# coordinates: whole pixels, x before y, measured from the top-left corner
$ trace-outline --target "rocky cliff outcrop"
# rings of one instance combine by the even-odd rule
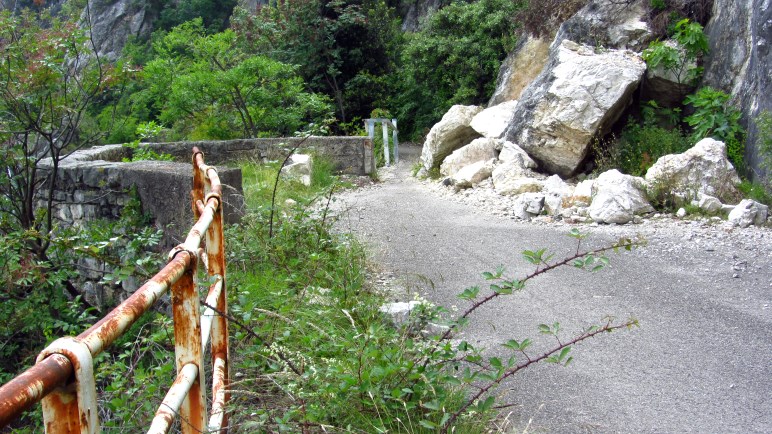
[[[596,47],[602,47],[620,49],[642,50],[653,37],[645,20],[648,8],[648,1],[638,0],[621,2],[614,0],[592,0],[577,13],[561,25],[552,44],[552,49],[566,39],[578,43]]]
[[[755,146],[758,133],[754,121],[763,110],[772,111],[772,58],[770,54],[772,47],[772,3],[768,0],[714,0],[712,17],[705,29],[710,45],[710,52],[705,61],[705,71],[703,84],[715,87],[733,95],[733,100],[742,112],[742,121],[748,130],[748,137],[746,151],[746,161],[755,171],[759,170],[759,153]]]
[[[398,11],[402,19],[402,30],[407,31],[414,32],[418,30],[424,17],[439,9],[442,6],[443,0],[414,0],[410,1],[399,1]]]
[[[130,0],[92,0],[81,16],[81,22],[87,25],[90,21],[92,37],[97,47],[98,55],[110,61],[116,60],[121,53],[129,37],[136,37],[149,36],[153,29],[152,23],[155,18],[145,2],[137,2]]]

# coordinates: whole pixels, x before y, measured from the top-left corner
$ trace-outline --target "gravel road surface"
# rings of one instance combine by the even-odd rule
[[[537,350],[554,344],[537,330],[537,324],[560,321],[566,339],[610,314],[622,320],[634,315],[641,328],[600,336],[573,348],[574,362],[567,367],[543,364],[528,369],[500,389],[503,401],[514,405],[504,412],[508,432],[586,433],[772,433],[772,231],[768,228],[730,229],[723,222],[661,218],[623,226],[571,225],[560,222],[524,222],[510,219],[488,190],[458,194],[434,181],[412,179],[409,172],[421,149],[416,147],[401,147],[401,165],[383,170],[380,183],[340,194],[337,204],[342,213],[338,228],[351,231],[369,246],[380,267],[378,282],[393,289],[396,299],[407,300],[416,292],[435,303],[463,310],[467,305],[455,296],[468,286],[485,284],[479,273],[504,265],[511,277],[521,277],[533,269],[520,256],[522,250],[546,247],[559,258],[572,254],[577,244],[565,235],[574,227],[592,233],[583,245],[596,248],[624,236],[644,235],[649,245],[631,252],[610,255],[611,267],[594,274],[566,267],[531,281],[525,290],[479,310],[460,337],[487,349],[488,354],[506,354],[500,344],[510,339],[534,338]]]

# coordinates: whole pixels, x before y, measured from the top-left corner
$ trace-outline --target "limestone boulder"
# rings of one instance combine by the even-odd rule
[[[497,139],[501,137],[509,123],[517,104],[517,100],[511,100],[485,109],[476,115],[471,121],[470,126],[477,132],[484,137],[493,138]]]
[[[470,125],[471,121],[475,115],[482,111],[482,107],[474,106],[455,105],[446,113],[440,121],[432,127],[424,143],[421,156],[421,163],[426,171],[439,167],[443,160],[455,150],[460,148],[481,136]]]
[[[281,172],[287,178],[296,180],[307,186],[311,186],[312,166],[312,159],[310,155],[304,154],[293,154],[287,161],[284,167],[282,167]]]
[[[564,23],[556,23],[560,26],[554,41],[547,37],[539,38],[526,34],[518,37],[518,43],[502,64],[498,74],[495,91],[489,103],[489,107],[510,100],[519,99],[525,90],[542,71],[547,64],[552,50],[566,39],[590,46],[641,51],[653,37],[647,24],[648,10],[648,0],[637,0],[621,2],[617,0],[591,0]],[[556,15],[545,13],[544,20],[554,20]]]
[[[522,220],[528,220],[539,215],[543,209],[545,198],[544,194],[531,192],[529,193],[525,193],[518,195],[512,207],[513,216]]]
[[[538,162],[543,170],[566,177],[575,173],[589,151],[593,137],[607,130],[620,116],[628,104],[645,71],[646,67],[640,56],[629,51],[609,50],[596,52],[593,48],[565,40],[551,52],[550,61],[543,71],[523,93],[503,137],[507,140],[516,143]]]
[[[722,203],[716,198],[709,195],[703,194],[700,195],[698,200],[692,202],[692,204],[698,207],[702,210],[708,213],[712,214],[716,214],[722,210]]]
[[[538,167],[536,163],[522,148],[511,142],[505,141],[502,144],[501,151],[498,157],[499,161],[503,163],[510,162],[510,161],[514,162],[522,167],[534,169]]]
[[[615,169],[603,173],[594,181],[592,202],[589,208],[589,214],[593,221],[600,223],[609,223],[624,224],[633,220],[636,215],[655,211],[646,199],[645,181],[641,178],[623,174]]]
[[[440,173],[445,176],[451,176],[466,166],[479,162],[484,162],[496,158],[497,148],[498,145],[496,140],[487,138],[479,138],[474,140],[470,143],[454,151],[444,159],[440,167]]]
[[[394,302],[385,304],[379,307],[379,311],[389,317],[394,326],[399,327],[408,325],[413,321],[419,320],[418,315],[422,308],[422,302],[413,300],[408,302]]]
[[[573,195],[574,187],[568,184],[557,175],[553,175],[544,182],[542,193],[544,194],[544,207],[549,215],[558,215],[562,212],[563,207]]]
[[[455,186],[457,189],[470,188],[490,177],[492,173],[495,159],[492,159],[487,161],[478,161],[464,167],[451,176],[451,184]]]
[[[650,195],[660,195],[664,192],[686,199],[697,198],[701,195],[709,195],[717,198],[722,202],[730,202],[739,195],[736,186],[741,182],[734,168],[727,158],[726,147],[724,143],[711,138],[707,138],[698,142],[694,147],[681,154],[671,154],[660,157],[648,170],[645,176]]]
[[[545,177],[536,173],[520,164],[516,161],[508,161],[497,166],[492,173],[492,181],[496,192],[501,195],[517,195],[529,192],[540,192],[543,187]]]
[[[768,208],[767,206],[749,199],[744,199],[729,213],[728,222],[735,226],[745,228],[753,224],[754,225],[760,226],[766,223],[768,216]]]
[[[583,207],[587,207],[591,204],[592,200],[593,188],[595,180],[591,179],[587,179],[580,182],[575,186],[573,193],[569,201],[573,205]]]

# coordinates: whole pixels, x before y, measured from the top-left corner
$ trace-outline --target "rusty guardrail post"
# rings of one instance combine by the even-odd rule
[[[214,277],[214,283],[211,285],[207,301],[217,312],[207,309],[206,314],[212,314],[210,329],[212,362],[212,405],[208,428],[212,431],[225,432],[227,428],[226,406],[230,397],[228,390],[229,382],[229,360],[228,337],[227,307],[226,275],[223,217],[222,190],[216,171],[204,164],[203,154],[195,147],[193,151],[194,185],[193,195],[195,215],[200,216],[200,206],[214,198],[218,203],[213,219],[206,234],[206,243],[207,271],[209,276]],[[205,196],[204,185],[212,186]]]
[[[195,277],[197,270],[197,258],[195,252],[186,251],[181,246],[172,251],[172,257],[179,255],[190,255],[190,264],[178,281],[172,285],[172,306],[174,326],[176,369],[178,376],[183,374],[183,369],[187,364],[192,364],[198,367],[196,378],[183,402],[179,412],[181,430],[183,434],[203,433],[205,427],[206,407],[206,400],[204,394],[204,381],[203,376],[204,370],[201,337],[199,294],[195,284]]]
[[[56,354],[61,354],[68,358],[75,371],[75,382],[56,389],[42,399],[43,418],[46,432],[51,433],[70,433],[93,434],[100,432],[94,373],[93,359],[89,348],[75,337],[62,337],[53,342],[40,353],[37,359],[38,363],[50,356]]]
[[[216,309],[218,313],[213,319],[211,331],[211,348],[213,372],[212,395],[213,401],[209,428],[215,430],[227,426],[226,406],[230,397],[228,390],[229,384],[229,353],[228,340],[229,334],[227,318],[223,316],[228,314],[227,299],[227,287],[223,225],[223,208],[221,204],[207,234],[206,246],[209,263],[209,275],[218,278],[219,282],[214,282],[213,287],[219,283],[221,287],[216,300]]]

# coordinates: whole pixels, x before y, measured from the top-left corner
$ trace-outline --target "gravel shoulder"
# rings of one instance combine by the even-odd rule
[[[482,309],[460,337],[502,355],[501,341],[532,337],[542,349],[554,344],[537,334],[537,324],[560,321],[567,338],[610,314],[623,320],[632,315],[640,321],[640,329],[610,334],[574,347],[574,363],[565,368],[548,365],[531,368],[500,389],[502,401],[514,404],[507,411],[507,431],[561,433],[683,433],[737,433],[772,432],[772,230],[765,228],[736,229],[710,219],[680,220],[668,216],[646,219],[641,224],[615,225],[572,225],[544,218],[529,222],[515,221],[507,215],[507,201],[484,187],[457,193],[435,181],[423,181],[410,177],[410,169],[421,149],[402,146],[400,164],[379,174],[383,182],[338,194],[335,206],[340,213],[338,229],[351,232],[368,245],[381,269],[378,282],[393,289],[396,299],[410,299],[415,292],[435,303],[462,309],[466,306],[455,296],[469,285],[485,285],[479,273],[504,265],[512,277],[521,277],[533,269],[520,257],[521,250],[547,247],[558,259],[574,252],[577,244],[566,235],[573,227],[592,233],[582,246],[598,247],[622,237],[643,236],[649,244],[632,252],[610,256],[612,266],[595,274],[564,268],[535,279],[521,292]]]

